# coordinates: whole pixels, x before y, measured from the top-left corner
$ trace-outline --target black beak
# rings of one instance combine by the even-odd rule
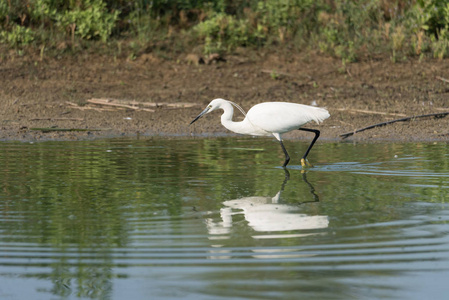
[[[210,110],[210,107],[209,106],[201,112],[193,121],[191,121],[189,125],[193,124],[196,121],[200,118]]]

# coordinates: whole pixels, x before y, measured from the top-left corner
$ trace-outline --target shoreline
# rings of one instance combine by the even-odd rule
[[[181,61],[113,61],[103,57],[94,57],[77,62],[75,58],[63,60],[52,60],[35,63],[26,59],[0,62],[0,132],[0,141],[84,140],[132,136],[177,136],[181,137],[200,136],[232,136],[221,124],[219,111],[212,113],[189,127],[189,123],[213,98],[222,98],[236,102],[246,110],[258,103],[269,101],[284,101],[309,105],[314,103],[329,110],[331,117],[319,125],[310,123],[303,127],[321,130],[320,141],[345,142],[375,141],[390,142],[440,142],[449,141],[449,116],[442,118],[428,118],[397,123],[365,131],[342,140],[339,135],[374,124],[412,116],[434,113],[449,112],[449,84],[435,77],[449,78],[449,66],[438,60],[410,61],[392,64],[389,60],[367,61],[345,65],[347,72],[342,72],[341,60],[310,54],[306,56],[292,52],[290,56],[273,53],[242,55],[209,65],[194,65]],[[133,105],[118,106],[91,104],[88,99],[116,99]],[[309,134],[297,131],[283,135],[285,139],[309,140]],[[265,70],[272,70],[281,75],[273,79]],[[234,121],[242,121],[242,116],[237,110],[234,114]],[[55,128],[72,129],[81,131],[55,131]],[[33,128],[46,128],[53,131],[43,132]]]

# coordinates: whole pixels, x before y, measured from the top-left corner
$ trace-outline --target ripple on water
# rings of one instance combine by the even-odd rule
[[[351,162],[319,164],[304,174],[299,172],[300,167],[291,166],[289,181],[282,170],[273,167],[280,157],[273,157],[269,142],[258,141],[254,149],[244,149],[247,141],[219,139],[182,141],[168,140],[125,141],[23,145],[19,144],[2,145],[5,151],[0,151],[0,273],[0,298],[32,299],[53,298],[145,299],[151,294],[158,298],[179,298],[206,299],[217,298],[298,299],[402,298],[417,299],[431,295],[435,300],[446,287],[445,276],[449,270],[449,208],[446,202],[449,170],[439,158],[447,155],[443,147],[436,158],[423,156],[418,146],[415,154],[392,159],[391,153],[381,162]],[[338,145],[327,152],[324,146],[315,148],[317,157],[333,157],[337,155],[357,161],[364,153],[348,157],[351,145]],[[362,148],[376,158],[386,153],[386,145]],[[409,147],[395,151],[413,151]]]

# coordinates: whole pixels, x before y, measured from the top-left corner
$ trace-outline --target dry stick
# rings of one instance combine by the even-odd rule
[[[160,103],[148,102],[131,102],[131,104],[135,104],[134,103],[139,105],[153,107],[160,107],[165,106],[173,108],[187,108],[196,107],[200,105],[197,103],[190,103],[184,102],[176,103],[158,102]]]
[[[372,114],[389,115],[401,116],[405,117],[406,116],[405,114],[397,113],[381,112],[368,110],[356,109],[337,108],[335,108],[335,109],[335,110],[348,112],[351,113],[361,113]]]
[[[445,112],[443,113],[439,113],[427,114],[409,117],[398,119],[393,120],[376,124],[356,130],[355,131],[346,133],[339,135],[342,139],[344,139],[357,133],[370,129],[378,127],[381,127],[390,124],[398,122],[402,122],[411,120],[421,118],[429,117],[442,118],[448,115],[449,115],[449,112]]]
[[[166,103],[164,104],[168,107],[175,108],[189,108],[199,106],[199,104],[197,103],[186,103],[180,102],[182,103]]]
[[[115,111],[118,109],[116,108],[102,108],[98,107],[84,106],[83,107],[79,106],[75,106],[71,108],[82,110],[93,110],[101,112],[106,111]]]
[[[51,127],[49,128],[30,128],[30,130],[35,131],[49,132],[52,131],[74,131],[79,132],[92,131],[96,131],[109,130],[107,129],[94,129],[76,128],[55,128]]]
[[[436,76],[436,79],[440,80],[446,83],[449,83],[449,80],[445,78],[438,76]]]
[[[346,68],[346,71],[348,75],[352,78],[353,77],[349,69],[350,68]]]
[[[78,109],[83,110],[91,109],[99,111],[110,111],[114,109],[109,109],[111,108],[120,109],[131,109],[135,110],[151,112],[155,112],[154,109],[147,108],[143,108],[140,106],[149,107],[160,107],[165,106],[169,109],[185,108],[189,108],[199,106],[199,103],[188,103],[184,102],[178,103],[168,103],[164,102],[160,103],[142,102],[138,102],[134,100],[130,101],[122,100],[111,99],[99,98],[94,98],[87,100],[88,105],[84,106],[80,106],[72,102],[66,101],[66,103],[74,108]],[[93,107],[88,104],[98,105],[109,106],[110,108],[105,108]]]
[[[138,102],[134,100],[131,101],[121,100],[99,98],[93,98],[86,101],[93,104],[121,107],[152,112],[155,110],[145,108],[141,108],[138,106],[157,107],[166,106],[172,108],[186,108],[195,107],[200,104],[194,103],[188,103],[184,102],[178,103],[169,103],[163,102],[159,103],[145,102]]]
[[[65,102],[73,108],[81,110],[88,110],[105,111],[114,111],[117,109],[109,108],[103,108],[87,106],[80,106],[74,103],[67,101]]]
[[[80,118],[32,118],[34,119],[30,119],[30,121],[39,121],[43,120],[52,121],[84,121],[84,119]]]
[[[109,101],[111,100],[103,99],[88,99],[87,102],[95,104],[103,105],[112,106],[123,108],[134,109],[132,110],[140,109],[136,106],[134,106],[126,104],[122,104],[114,102]],[[144,110],[154,112],[154,110],[148,109],[141,109]]]

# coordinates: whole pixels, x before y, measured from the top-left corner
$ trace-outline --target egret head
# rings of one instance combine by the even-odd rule
[[[188,125],[190,125],[192,124],[204,115],[213,111],[220,108],[223,103],[227,102],[229,102],[223,99],[219,98],[211,101],[203,111]]]

